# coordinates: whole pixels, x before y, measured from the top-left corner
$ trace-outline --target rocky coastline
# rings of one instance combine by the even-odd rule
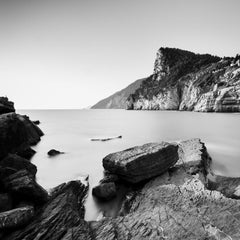
[[[106,172],[105,178],[96,186],[95,195],[106,201],[115,197],[121,184],[125,184],[128,188],[117,216],[111,217],[104,216],[101,220],[88,222],[84,220],[85,209],[84,202],[89,189],[88,184],[75,180],[59,185],[49,193],[38,184],[35,177],[37,170],[36,166],[29,161],[34,152],[30,146],[37,144],[43,134],[39,127],[27,117],[15,113],[15,108],[12,112],[2,113],[0,117],[0,240],[21,240],[25,239],[32,240],[75,240],[84,239],[88,240],[139,239],[148,239],[223,240],[235,240],[240,239],[240,183],[240,178],[232,178],[215,175],[211,168],[212,160],[207,151],[205,144],[199,139],[193,139],[171,143],[164,142],[158,143],[150,143],[107,155],[103,160],[103,166]]]

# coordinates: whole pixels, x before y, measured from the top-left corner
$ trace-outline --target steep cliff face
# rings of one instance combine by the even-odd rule
[[[144,80],[138,89],[134,93],[130,95],[127,101],[127,109],[146,110],[185,110],[189,111],[218,112],[240,112],[240,56],[237,55],[235,58],[221,58],[207,54],[202,55],[178,49],[166,48],[160,48],[157,54],[154,66],[154,74]]]
[[[127,98],[139,88],[143,80],[145,80],[145,78],[141,79],[139,79],[120,91],[115,93],[107,98],[104,99],[100,101],[90,108],[97,109],[125,109],[127,106]]]

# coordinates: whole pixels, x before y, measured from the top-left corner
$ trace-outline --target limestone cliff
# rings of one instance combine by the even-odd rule
[[[125,88],[104,99],[100,101],[91,107],[91,108],[96,109],[125,109],[127,106],[127,99],[130,95],[131,94],[135,92],[135,90],[139,88],[143,80],[146,80],[144,79],[146,78],[137,80]]]
[[[240,56],[238,55],[234,58],[221,58],[207,54],[195,54],[191,52],[172,48],[159,48],[155,62],[153,75],[145,79],[137,90],[129,96],[127,104],[127,109],[146,110],[184,110],[191,111],[214,112],[240,112]]]

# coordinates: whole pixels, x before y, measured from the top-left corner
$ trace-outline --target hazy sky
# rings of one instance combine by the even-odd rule
[[[234,0],[82,0],[0,0],[0,95],[6,95],[15,102],[16,108],[79,108],[88,106],[124,87],[139,78],[145,77],[152,73],[156,52],[160,46],[176,47],[200,53],[209,53],[222,56],[227,55],[233,56],[240,52],[240,0]]]

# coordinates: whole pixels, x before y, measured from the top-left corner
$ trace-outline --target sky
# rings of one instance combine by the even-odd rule
[[[208,53],[221,56],[234,56],[240,52],[240,12],[240,0],[64,0],[0,0],[0,95],[7,96],[14,102],[17,109],[71,109],[87,107],[123,88],[134,81],[152,74],[154,61],[157,50],[161,47],[173,47],[192,51],[198,53]]]

